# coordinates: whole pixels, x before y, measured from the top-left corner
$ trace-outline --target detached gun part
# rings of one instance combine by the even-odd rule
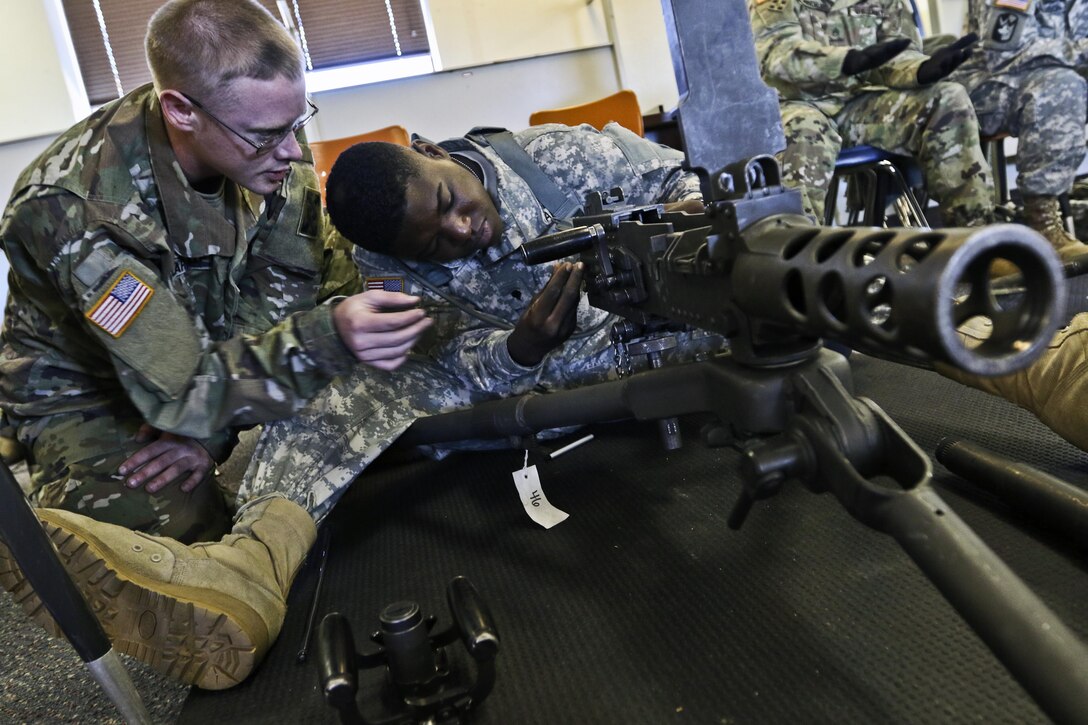
[[[395,602],[385,607],[379,615],[379,629],[370,638],[379,647],[364,654],[356,651],[350,625],[340,613],[331,613],[324,618],[318,630],[319,680],[328,704],[338,710],[343,725],[422,723],[459,723],[488,696],[495,682],[495,659],[499,650],[499,637],[491,615],[474,586],[464,577],[453,578],[447,588],[447,601],[453,620],[449,627],[435,634],[430,633],[437,621],[434,616],[424,617],[418,605],[410,601]],[[394,712],[370,721],[362,715],[356,701],[359,684],[358,669],[385,668],[390,697],[382,697],[383,704]],[[455,682],[444,647],[459,640],[476,664],[476,675],[468,686]]]
[[[1026,464],[997,454],[971,442],[950,438],[940,440],[935,452],[936,458],[951,471],[981,489],[994,494],[1017,512],[1065,538],[1081,548],[1088,548],[1088,492]]]

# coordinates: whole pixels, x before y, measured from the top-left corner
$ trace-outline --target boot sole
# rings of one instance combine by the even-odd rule
[[[180,596],[151,589],[119,574],[106,557],[78,536],[51,522],[42,521],[43,527],[59,553],[59,558],[106,632],[116,650],[133,657],[169,677],[204,689],[217,690],[232,687],[247,677],[256,665],[258,648],[246,628],[226,613]],[[63,637],[63,633],[21,572],[6,546],[0,543],[0,584],[11,593],[27,614],[55,637]]]

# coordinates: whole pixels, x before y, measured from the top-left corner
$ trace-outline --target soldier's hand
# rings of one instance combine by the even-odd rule
[[[925,85],[933,83],[946,77],[964,62],[972,53],[972,47],[978,40],[978,35],[972,32],[960,38],[956,41],[935,51],[931,57],[920,65],[917,72],[917,80],[920,85]]]
[[[910,45],[910,40],[906,38],[900,38],[874,44],[860,49],[851,49],[845,56],[842,67],[843,74],[850,76],[859,74],[881,66],[899,54]]]
[[[141,427],[136,437],[137,442],[153,441],[120,464],[119,472],[126,476],[125,483],[130,488],[145,487],[148,492],[156,493],[171,483],[179,482],[182,492],[190,492],[207,479],[214,466],[214,461],[206,449],[194,439],[160,431],[145,423]]]
[[[688,199],[664,204],[664,208],[666,212],[676,212],[701,213],[705,211],[705,205],[701,199]]]
[[[507,347],[512,359],[520,365],[530,367],[539,364],[546,354],[567,340],[575,328],[577,308],[580,297],[580,289],[584,271],[584,264],[580,262],[572,264],[567,262],[557,265],[548,283],[532,300],[508,338]]]
[[[359,361],[384,370],[393,370],[402,364],[421,333],[433,323],[418,306],[420,298],[402,293],[377,290],[371,290],[346,298],[334,308],[333,315],[334,324],[342,340]]]

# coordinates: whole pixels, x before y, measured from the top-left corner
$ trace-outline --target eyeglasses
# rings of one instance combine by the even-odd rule
[[[197,100],[179,91],[180,95],[206,114],[223,127],[241,139],[256,150],[258,154],[275,148],[288,136],[293,134],[310,122],[319,110],[317,106],[307,98],[307,104],[311,110],[308,114],[283,131],[277,131],[265,134],[256,140],[251,139],[239,132],[215,115]]]

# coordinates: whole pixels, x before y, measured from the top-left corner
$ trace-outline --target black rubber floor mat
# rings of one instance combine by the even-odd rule
[[[411,599],[446,626],[445,585],[458,574],[473,581],[494,615],[501,638],[495,689],[472,717],[478,723],[877,723],[1046,722],[1040,710],[893,540],[854,521],[830,495],[814,495],[794,485],[755,507],[741,531],[729,531],[725,521],[739,489],[736,451],[706,448],[699,440],[697,420],[684,421],[685,447],[673,453],[662,451],[654,423],[593,425],[594,440],[554,460],[536,460],[548,499],[571,518],[547,531],[524,514],[510,476],[524,461],[521,450],[460,454],[443,461],[378,466],[363,476],[332,515],[333,537],[319,613],[339,611],[349,617],[360,649],[385,603]],[[941,436],[958,436],[1030,462],[1079,486],[1088,478],[1088,458],[1012,405],[919,370],[856,356],[854,368],[858,392],[877,401],[930,455]],[[313,645],[307,664],[295,663],[315,577],[304,571],[292,592],[288,621],[268,659],[247,683],[223,693],[192,691],[180,722],[338,722],[320,695]],[[1088,574],[1083,557],[979,498],[935,463],[937,489],[950,505],[1083,638],[1088,638]],[[374,700],[363,705],[372,716],[379,712]]]

